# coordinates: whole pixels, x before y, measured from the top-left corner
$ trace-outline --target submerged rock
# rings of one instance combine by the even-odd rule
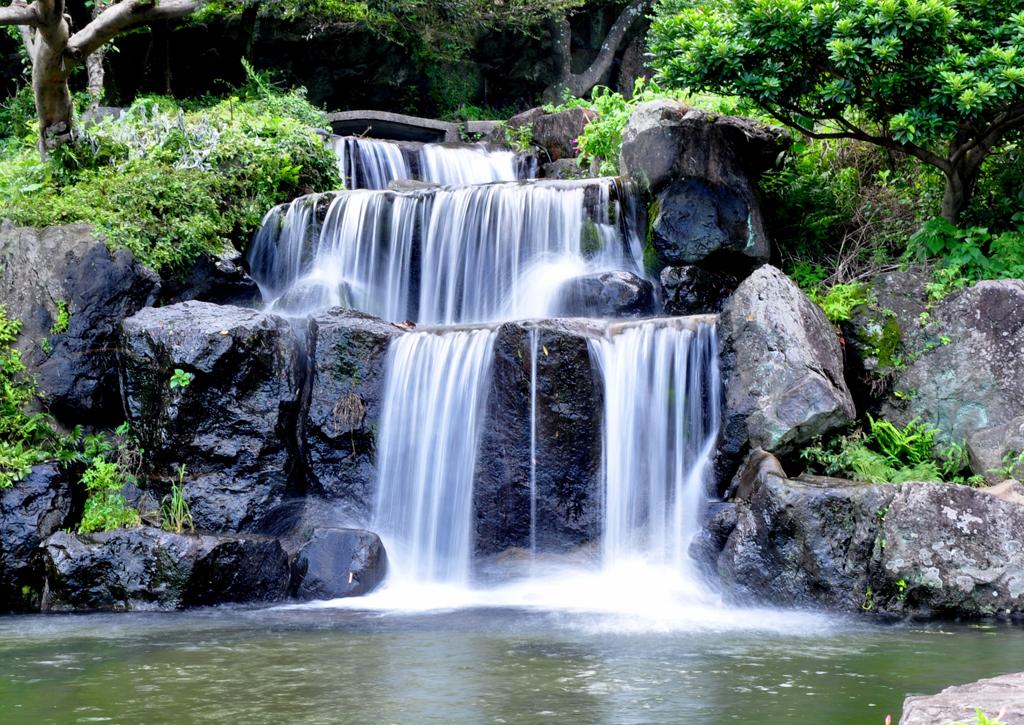
[[[917,417],[938,428],[943,441],[961,443],[970,435],[983,429],[1006,424],[1020,416],[1024,406],[1024,293],[1024,281],[1018,280],[984,281],[947,298],[932,309],[921,338],[908,357],[906,367],[897,372],[893,393],[881,408],[884,416],[902,425]]]
[[[199,529],[216,532],[254,530],[265,524],[289,491],[296,465],[296,433],[303,386],[302,350],[294,331],[285,320],[252,310],[197,302],[189,302],[164,308],[146,309],[125,321],[123,328],[121,367],[126,412],[144,451],[147,470],[158,482],[175,480],[180,464],[186,467],[185,480],[195,524]],[[186,384],[171,384],[176,369],[192,376]]]
[[[1024,673],[1015,673],[982,680],[964,685],[948,687],[936,695],[907,697],[904,703],[900,725],[933,725],[937,723],[974,722],[978,709],[988,717],[1009,724],[1024,722]]]
[[[632,273],[619,271],[612,271],[586,275],[569,280],[560,289],[555,304],[554,315],[562,317],[630,318],[650,316],[656,313],[656,303],[653,284]]]
[[[79,224],[38,229],[0,226],[0,301],[6,308],[8,317],[22,321],[22,331],[17,343],[30,372],[35,377],[43,404],[62,423],[70,427],[80,423],[90,426],[117,425],[121,416],[116,359],[119,326],[123,320],[154,301],[160,288],[159,276],[137,263],[128,249],[112,253],[88,225]]]
[[[387,555],[380,539],[374,532],[352,529],[316,529],[309,540],[299,551],[293,566],[293,586],[294,596],[301,600],[325,600],[369,594],[385,580],[388,567]]]
[[[39,546],[52,534],[72,525],[82,503],[75,495],[67,475],[55,463],[34,466],[29,475],[7,490],[0,490],[0,611],[36,609],[44,581],[41,563],[37,558]]]
[[[287,555],[276,540],[175,534],[151,527],[87,535],[55,534],[46,541],[43,553],[46,571],[46,589],[43,600],[44,611],[63,611],[130,610],[137,611],[172,609],[231,602],[279,601],[287,596],[290,578]]]
[[[599,536],[601,528],[601,484],[600,480],[602,393],[591,366],[588,338],[597,332],[582,321],[544,321],[537,325],[536,530],[538,551],[568,551]],[[478,454],[473,496],[476,515],[476,551],[483,556],[516,547],[530,549],[531,412],[531,328],[519,322],[501,326],[494,348],[493,374]]]
[[[378,429],[381,418],[389,345],[402,332],[400,328],[363,313],[334,309],[318,315],[310,322],[310,336],[312,347],[309,405],[305,417],[305,450],[309,474],[314,488],[325,498],[345,503],[356,517],[365,519],[372,509],[376,474],[374,459]]]
[[[723,310],[720,320],[721,361],[725,400],[722,452],[729,458],[736,458],[748,445],[776,453],[791,451],[798,445],[849,422],[856,412],[843,375],[843,360],[838,338],[821,309],[809,300],[795,284],[774,267],[764,266],[757,270],[740,285]]]

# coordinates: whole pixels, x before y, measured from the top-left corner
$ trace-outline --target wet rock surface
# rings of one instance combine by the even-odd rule
[[[175,534],[150,527],[87,535],[56,533],[46,541],[43,555],[46,573],[46,587],[42,608],[49,611],[127,610],[136,611],[161,610],[231,602],[278,601],[287,595],[290,579],[287,555],[275,540]]]
[[[76,496],[67,473],[53,463],[34,466],[30,474],[10,488],[0,491],[0,611],[33,609],[38,607],[38,597],[42,590],[43,578],[41,562],[38,558],[38,548],[50,535],[71,525],[82,507],[81,494]]]
[[[598,332],[586,322],[546,321],[537,325],[537,412],[535,484],[536,488],[536,544],[539,551],[568,551],[599,536],[601,523],[601,484],[600,480],[602,393],[592,370],[587,339]],[[494,350],[493,373],[478,455],[473,497],[476,514],[476,550],[481,556],[516,547],[530,549],[531,414],[531,329],[522,323],[507,323],[500,328]]]
[[[292,327],[283,319],[252,310],[197,302],[189,302],[164,308],[147,308],[123,323],[121,370],[125,407],[133,429],[146,453],[147,485],[165,489],[177,475],[178,465],[186,466],[185,483],[197,529],[216,532],[254,530],[273,517],[274,509],[291,493],[296,476],[296,434],[303,387],[303,346]],[[192,377],[187,385],[171,385],[176,369]]]
[[[160,289],[159,276],[137,263],[127,249],[111,253],[90,226],[81,224],[38,229],[13,227],[5,224],[0,229],[0,303],[4,304],[9,318],[22,321],[22,332],[16,344],[37,384],[43,404],[63,425],[117,425],[121,416],[116,355],[121,322],[155,300]]]
[[[532,127],[532,143],[546,150],[551,162],[556,162],[562,159],[573,158],[577,156],[576,142],[590,120],[597,116],[592,110],[581,108],[574,108],[554,113],[545,113],[541,108],[535,108],[513,117],[508,122],[508,127],[515,128],[526,126]]]
[[[326,498],[345,502],[357,517],[366,518],[371,511],[374,499],[376,438],[381,418],[389,345],[402,332],[400,328],[363,313],[335,309],[318,315],[309,323],[312,346],[309,403],[305,416],[304,433],[306,458],[313,489]]]
[[[632,273],[615,271],[586,275],[570,280],[562,285],[555,303],[555,314],[560,317],[632,318],[650,316],[657,312],[657,304],[652,283]]]
[[[710,271],[694,265],[686,265],[675,267],[665,267],[660,274],[660,281],[664,294],[665,314],[673,316],[681,316],[719,313],[731,295],[739,285],[739,280],[731,275]]]
[[[354,529],[316,529],[310,539],[299,551],[293,565],[293,594],[300,600],[325,600],[364,595],[376,589],[386,578],[388,567],[387,555],[380,539],[375,533]]]

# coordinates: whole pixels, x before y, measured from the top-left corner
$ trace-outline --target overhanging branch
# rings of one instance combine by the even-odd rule
[[[38,28],[41,22],[41,18],[35,3],[28,4],[21,0],[14,0],[11,4],[6,7],[0,7],[0,25],[17,25]]]
[[[200,4],[199,0],[161,0],[155,3],[150,0],[124,0],[105,10],[80,31],[74,34],[69,40],[66,53],[74,60],[79,61],[113,38],[129,29],[159,21],[179,19],[187,16],[199,8]]]

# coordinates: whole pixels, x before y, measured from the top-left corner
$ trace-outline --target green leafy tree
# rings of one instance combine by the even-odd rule
[[[955,223],[970,201],[984,161],[1024,126],[1024,1],[1015,0],[712,0],[696,6],[691,0],[661,0],[652,29],[652,47],[656,67],[666,84],[748,97],[767,113],[813,138],[853,138],[910,155],[939,169],[947,179],[941,215]]]

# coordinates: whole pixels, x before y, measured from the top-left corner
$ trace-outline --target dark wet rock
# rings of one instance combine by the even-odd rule
[[[77,536],[59,531],[48,539],[43,550],[46,573],[46,587],[42,608],[51,611],[131,610],[136,611],[177,609],[189,606],[235,602],[276,601],[286,597],[290,580],[287,556],[276,540],[177,534],[153,528],[138,528]]]
[[[231,247],[215,258],[203,257],[193,264],[183,277],[172,277],[164,281],[161,297],[164,305],[194,300],[208,302],[216,304],[246,307],[256,307],[262,299],[258,286],[247,273],[244,268],[242,254]]]
[[[989,483],[996,484],[1009,477],[1024,481],[1024,416],[1020,416],[1004,424],[982,429],[970,435],[967,446],[971,469],[976,474],[983,475]]]
[[[376,589],[385,579],[388,566],[387,554],[379,537],[372,532],[353,529],[319,529],[314,531],[310,540],[299,551],[293,566],[293,578],[294,596],[301,600],[325,600],[364,595]]]
[[[897,490],[895,486],[858,484],[835,479],[789,480],[773,475],[766,475],[748,500],[738,507],[737,523],[718,559],[717,566],[723,589],[736,600],[747,603],[766,603],[789,607],[822,607],[856,612],[864,605],[871,582],[869,568],[884,515]]]
[[[116,367],[116,354],[120,322],[155,300],[161,285],[158,275],[138,264],[127,249],[111,253],[87,224],[36,229],[0,226],[0,299],[10,318],[21,320],[24,326],[17,344],[31,373],[35,376],[43,405],[68,427],[80,423],[89,426],[116,425],[122,416]],[[67,311],[66,329],[60,330],[61,308]]]
[[[778,155],[788,147],[792,140],[783,129],[765,125],[746,117],[722,116],[691,108],[669,99],[641,103],[631,116],[624,132],[620,163],[622,174],[633,178],[653,192],[680,178],[697,177],[729,185],[740,173],[756,179],[760,174],[775,165]]]
[[[665,313],[672,316],[682,316],[702,314],[713,314],[721,311],[729,297],[739,284],[738,279],[732,275],[715,272],[693,265],[666,267],[660,272],[660,280],[664,293]]]
[[[274,509],[288,494],[296,472],[296,435],[303,384],[302,346],[286,320],[252,310],[193,301],[165,308],[147,308],[124,322],[121,369],[126,412],[144,451],[149,484],[164,489],[176,478],[178,466],[186,465],[186,486],[196,527],[213,532],[255,530],[272,517]],[[177,368],[194,377],[186,387],[171,388],[171,378]]]
[[[856,412],[844,380],[842,354],[836,334],[820,308],[809,300],[795,284],[774,267],[764,265],[743,282],[725,306],[720,319],[721,366],[725,396],[722,451],[728,459],[735,459],[748,445],[776,453],[792,451],[798,445],[849,422]]]
[[[308,468],[315,490],[328,499],[344,502],[356,517],[365,519],[372,507],[374,496],[376,438],[381,417],[388,352],[391,341],[402,332],[400,328],[363,313],[334,309],[318,315],[311,321],[311,337],[313,348],[311,359],[310,400],[305,422],[305,446]]]
[[[975,722],[978,709],[987,716],[1007,724],[1024,723],[1024,673],[1014,673],[977,681],[969,684],[949,687],[934,695],[909,696],[903,703],[903,713],[899,725],[934,725],[938,723]]]
[[[1024,546],[1019,535],[1024,529],[1024,507],[970,487],[947,484],[914,483],[899,487],[882,519],[876,567],[873,572],[872,585],[876,607],[880,609],[947,616],[986,616],[995,614],[1024,612]]]
[[[601,525],[601,485],[600,481],[602,394],[593,374],[587,340],[595,331],[584,322],[548,321],[537,324],[537,390],[536,523],[538,551],[568,551],[599,536]],[[476,515],[476,545],[478,554],[487,555],[515,547],[530,549],[531,329],[522,323],[507,323],[500,328],[494,350],[493,374],[479,450],[473,496]]]
[[[576,142],[586,126],[596,115],[592,110],[581,108],[574,108],[555,113],[546,113],[541,109],[535,108],[513,117],[508,122],[508,126],[515,128],[528,125],[532,127],[532,140],[534,144],[546,150],[551,161],[577,157]]]
[[[629,318],[650,316],[656,313],[656,303],[653,284],[632,273],[619,271],[612,271],[586,275],[572,279],[562,285],[555,303],[555,315],[561,317]]]
[[[701,262],[733,270],[737,263],[747,267],[769,260],[770,248],[755,182],[763,171],[772,166],[779,153],[788,145],[788,137],[781,130],[761,125],[749,119],[716,115],[691,109],[672,101],[653,101],[638,105],[624,131],[620,163],[621,172],[654,196],[651,225],[651,244],[663,264],[680,265]]]
[[[43,572],[37,556],[39,547],[51,534],[73,525],[82,505],[81,496],[76,496],[66,473],[53,463],[34,466],[30,474],[10,488],[0,491],[0,611],[36,609],[43,582]]]
[[[541,168],[541,176],[547,179],[570,180],[589,178],[593,176],[588,169],[582,168],[575,158],[563,158],[556,161],[544,164]]]
[[[947,298],[931,310],[920,341],[906,361],[906,366],[897,373],[892,394],[881,408],[884,416],[902,425],[917,417],[938,428],[943,441],[962,443],[968,436],[983,429],[1006,424],[1020,416],[1024,406],[1024,288],[1022,280],[982,281]]]
[[[767,261],[769,248],[762,228],[756,230],[748,202],[735,188],[697,178],[687,178],[675,182],[656,193],[656,212],[651,224],[651,242],[661,261],[669,265],[686,265],[701,262],[708,264],[719,263],[731,268],[735,257],[748,257],[752,261]]]

